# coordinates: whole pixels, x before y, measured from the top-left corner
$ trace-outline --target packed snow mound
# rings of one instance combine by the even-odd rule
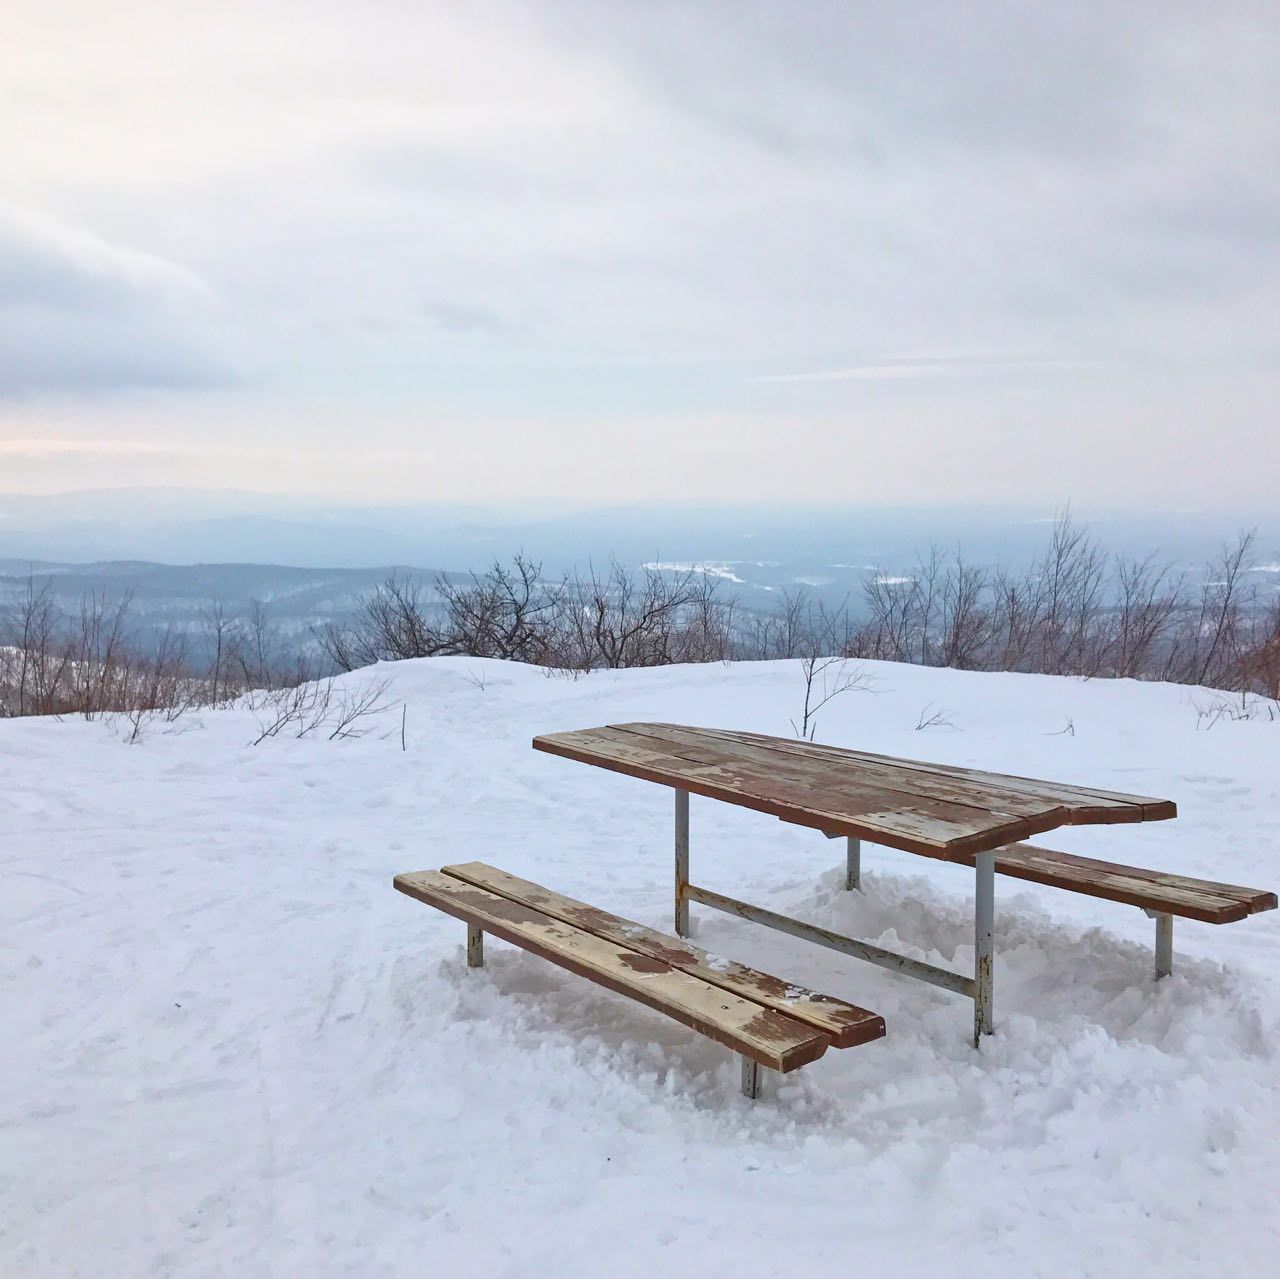
[[[563,678],[495,662],[440,658],[355,673],[345,683],[388,678],[397,704],[358,738],[259,736],[261,712],[246,705],[142,728],[68,720],[0,722],[0,773],[5,779],[0,967],[6,1042],[0,1061],[0,1273],[17,1276],[497,1276],[812,1275],[1161,1276],[1274,1274],[1280,1189],[1280,911],[1219,928],[1177,921],[1174,977],[1152,981],[1153,924],[1135,909],[997,878],[996,1034],[974,1052],[968,1001],[695,905],[695,938],[708,949],[883,1013],[887,1038],[824,1058],[746,1102],[729,1052],[654,1013],[494,940],[482,971],[464,969],[462,925],[392,891],[394,873],[478,858],[663,930],[671,927],[671,791],[530,750],[534,734],[643,719],[790,733],[803,696],[798,663],[682,667]],[[1264,888],[1280,887],[1280,721],[1200,715],[1212,694],[1172,686],[944,671],[866,663],[871,688],[841,695],[819,714],[819,741],[1176,799],[1177,821],[1057,831],[1042,842],[1071,851]],[[764,816],[693,798],[692,873],[704,884],[961,970],[972,964],[972,875],[961,868],[865,844],[863,894],[840,891],[842,844]]]

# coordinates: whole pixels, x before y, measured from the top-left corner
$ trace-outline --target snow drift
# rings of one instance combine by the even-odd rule
[[[887,1039],[826,1057],[749,1103],[739,1096],[730,1053],[655,1014],[494,941],[482,972],[464,970],[461,926],[392,892],[393,873],[478,858],[654,926],[670,927],[671,792],[531,751],[533,734],[626,720],[668,720],[786,734],[803,692],[796,663],[682,667],[550,679],[534,668],[443,658],[377,668],[406,706],[404,750],[398,710],[361,739],[258,737],[253,711],[242,707],[152,727],[132,746],[108,725],[38,720],[0,722],[5,801],[0,966],[7,1043],[0,1061],[0,1270],[11,1275],[735,1275],[1188,1275],[1273,1273],[1280,1174],[1280,912],[1220,928],[1177,922],[1175,976],[1153,983],[1151,922],[1134,909],[997,879],[996,1036],[972,1050],[968,1001],[695,906],[699,944],[883,1013]],[[848,693],[821,712],[819,741],[1175,798],[1176,822],[1057,832],[1045,842],[1075,852],[1272,889],[1280,883],[1280,723],[1198,715],[1209,694],[1173,686],[954,672],[870,663],[871,690]],[[694,797],[691,862],[699,882],[962,969],[972,960],[971,876],[961,869],[865,844],[863,895],[839,891],[842,842]],[[924,706],[945,708],[936,728],[916,732]]]

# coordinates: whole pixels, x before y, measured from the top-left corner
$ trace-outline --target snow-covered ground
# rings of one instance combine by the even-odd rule
[[[483,972],[464,970],[461,925],[392,891],[393,873],[479,858],[655,926],[669,927],[671,792],[530,750],[534,733],[649,718],[788,734],[802,694],[795,664],[688,667],[558,679],[529,668],[456,659],[381,667],[408,708],[403,752],[398,710],[361,740],[255,738],[254,713],[242,708],[152,728],[132,747],[108,726],[72,721],[0,721],[4,895],[0,899],[0,1273],[6,1276],[701,1276],[1274,1275],[1280,1236],[1280,911],[1221,928],[1177,922],[1175,976],[1152,982],[1153,924],[1136,910],[998,879],[995,1036],[974,1053],[966,1000],[695,906],[700,944],[882,1012],[885,1040],[828,1056],[747,1103],[728,1052],[662,1017],[492,940]],[[1178,821],[1056,832],[1051,846],[1267,888],[1280,887],[1280,722],[1198,719],[1209,694],[1169,686],[949,672],[870,664],[874,691],[846,693],[819,716],[820,741],[1176,798]],[[971,876],[962,869],[867,845],[864,895],[838,891],[841,844],[769,818],[694,798],[691,853],[696,880],[962,969],[971,963]],[[914,731],[929,704],[955,727]]]

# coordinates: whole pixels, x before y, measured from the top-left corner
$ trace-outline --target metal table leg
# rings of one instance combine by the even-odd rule
[[[861,858],[861,840],[856,837],[847,837],[846,879],[846,889],[850,891],[860,890]]]
[[[1156,913],[1155,975],[1157,979],[1169,976],[1173,970],[1173,916],[1168,913]]]
[[[974,1045],[978,1048],[981,1035],[992,1033],[993,1017],[994,882],[995,866],[995,851],[978,853],[975,860],[975,962],[974,985]]]
[[[675,931],[678,936],[685,937],[689,936],[689,905],[686,891],[689,883],[689,792],[677,788],[675,795],[674,845],[675,857],[675,888],[674,921]]]

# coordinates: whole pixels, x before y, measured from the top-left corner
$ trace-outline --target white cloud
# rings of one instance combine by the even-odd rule
[[[151,253],[112,243],[82,230],[52,221],[0,215],[0,398],[52,391],[100,392],[142,387],[169,386],[205,387],[230,382],[230,372],[203,345],[197,331],[207,321],[211,292],[197,274]]]
[[[754,491],[756,470],[796,499],[839,477],[794,466],[792,438],[910,438],[928,459],[945,455],[958,434],[984,435],[1001,456],[956,456],[946,479],[957,495],[1027,497],[1027,488],[1068,482],[1082,499],[1106,479],[1121,435],[1146,451],[1138,484],[1162,494],[1210,484],[1225,501],[1277,464],[1273,409],[1280,386],[1280,86],[1280,21],[1266,8],[1166,5],[1158,22],[1111,6],[947,6],[610,3],[288,3],[280,5],[19,4],[0,44],[0,143],[8,216],[0,235],[0,390],[34,405],[76,391],[82,433],[102,419],[103,402],[170,387],[168,429],[187,440],[204,432],[209,388],[237,383],[237,413],[283,454],[326,448],[280,477],[288,485],[326,464],[333,484],[353,473],[345,449],[401,458],[431,448],[422,468],[392,465],[388,488],[423,474],[483,493],[493,453],[528,485],[653,486],[652,492]],[[611,473],[621,440],[638,449],[678,420],[684,466]],[[1191,475],[1177,448],[1199,430],[1233,457],[1256,459],[1242,478]],[[466,431],[483,421],[490,456],[473,456]],[[569,456],[544,467],[546,423]],[[1081,460],[1058,455],[1064,431]],[[35,438],[34,417],[12,428]]]
[[[922,357],[891,359],[847,368],[775,374],[763,374],[748,379],[754,383],[806,383],[940,378],[1022,371],[1073,370],[1106,369],[1115,367],[1115,363],[1100,360],[1044,359],[987,356],[978,358]]]

